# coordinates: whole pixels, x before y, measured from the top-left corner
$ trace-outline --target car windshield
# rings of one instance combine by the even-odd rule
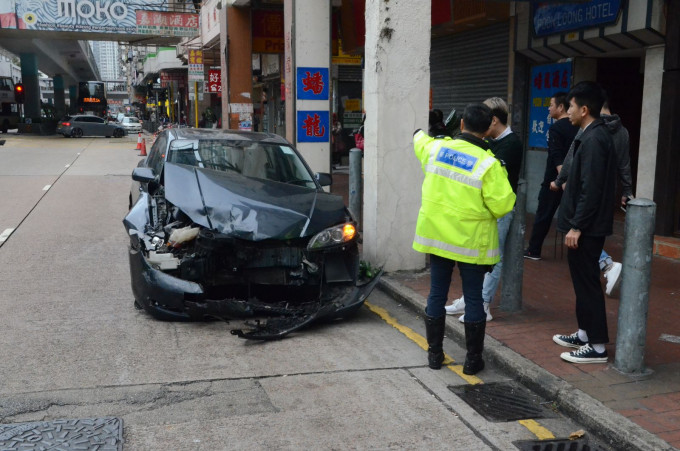
[[[235,172],[247,177],[259,178],[278,182],[294,184],[314,189],[317,187],[311,175],[294,150],[288,146],[269,143],[246,141],[208,140],[199,140],[196,148],[196,141],[184,143],[180,140],[175,140],[171,145],[167,158],[168,162],[188,165],[228,172]]]
[[[124,120],[130,123],[139,123],[139,120],[136,118],[128,117]]]

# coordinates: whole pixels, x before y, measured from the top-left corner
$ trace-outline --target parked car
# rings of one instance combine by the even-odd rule
[[[61,134],[65,137],[74,137],[79,138],[85,136],[100,136],[120,138],[126,135],[125,129],[119,124],[113,122],[109,122],[95,115],[76,115],[72,116],[66,116],[60,120],[57,126],[57,133]]]
[[[318,320],[344,317],[358,310],[379,279],[380,273],[361,276],[356,223],[340,196],[325,192],[322,187],[332,184],[331,175],[323,173],[313,174],[297,150],[283,138],[272,134],[220,130],[173,128],[160,132],[146,159],[133,171],[129,213],[123,221],[130,238],[129,254],[132,289],[137,307],[162,320],[258,319],[231,333],[247,338],[264,339],[278,338]]]
[[[138,133],[142,131],[142,125],[139,119],[135,117],[124,116],[119,122],[122,127],[125,128],[128,133]]]

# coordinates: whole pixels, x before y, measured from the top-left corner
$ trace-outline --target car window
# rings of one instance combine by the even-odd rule
[[[263,179],[286,183],[292,183],[310,188],[317,188],[310,173],[292,148],[284,145],[247,141],[207,140],[198,140],[198,150],[190,145],[170,148],[168,156],[169,162],[201,167],[228,172],[236,172],[248,177]]]
[[[93,119],[92,117],[92,122],[103,124],[106,122],[103,118],[94,117]]]
[[[155,174],[159,174],[162,168],[165,150],[167,146],[167,134],[162,132],[158,137],[153,145],[149,154],[147,162],[147,166],[153,169]]]

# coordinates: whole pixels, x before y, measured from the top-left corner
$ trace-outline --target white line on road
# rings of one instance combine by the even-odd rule
[[[66,164],[65,167],[68,168],[70,167],[70,164]]]
[[[9,229],[5,229],[0,235],[0,243],[2,243],[8,239],[11,234],[15,229],[13,228],[7,228]]]
[[[49,190],[51,187],[52,186],[48,184],[47,186],[46,184],[42,190],[45,191]]]

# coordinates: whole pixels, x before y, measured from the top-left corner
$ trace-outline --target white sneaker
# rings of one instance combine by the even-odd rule
[[[486,314],[486,321],[488,322],[492,320],[493,318],[490,312],[490,303],[484,302],[483,307],[484,305],[484,310]],[[464,324],[464,314],[459,317],[459,321]]]
[[[618,297],[618,291],[620,287],[621,280],[621,276],[622,264],[618,262],[613,262],[610,268],[604,273],[604,277],[607,279],[606,288],[606,295],[613,297]]]
[[[451,305],[445,306],[446,314],[451,315],[457,314],[464,313],[465,309],[465,305],[464,296],[461,296],[461,297],[455,300]]]

